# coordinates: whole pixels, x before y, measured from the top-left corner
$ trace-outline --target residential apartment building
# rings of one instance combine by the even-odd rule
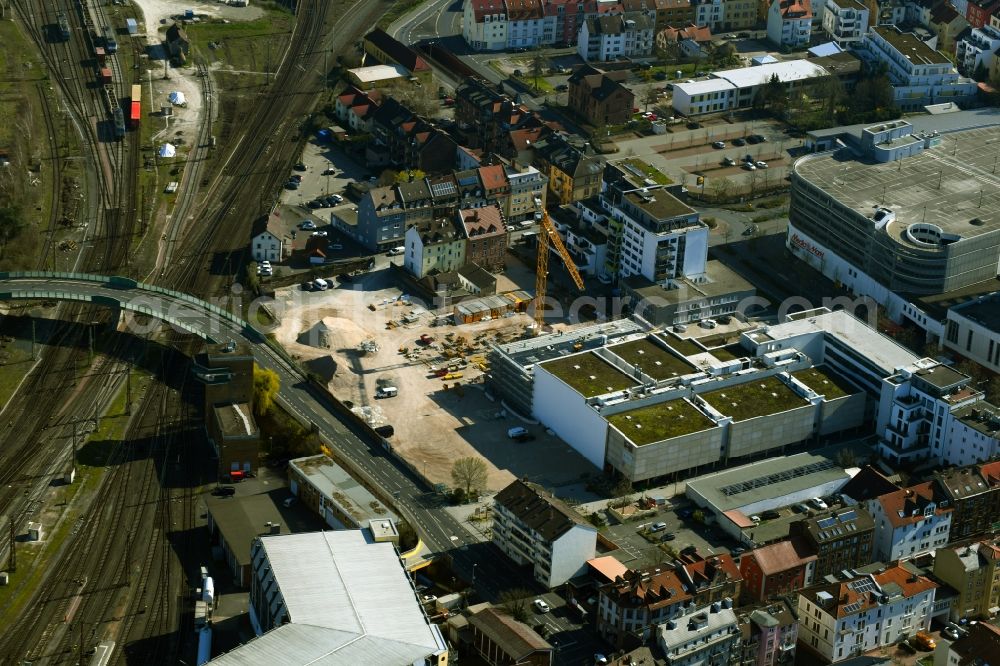
[[[364,133],[371,131],[374,112],[379,108],[382,97],[378,90],[364,91],[350,85],[345,91],[338,96],[335,102],[335,112],[339,122],[355,132]]]
[[[554,43],[554,24],[545,20],[545,13],[542,5],[544,0],[503,0],[507,10],[507,46],[513,48],[527,48]],[[548,33],[545,29],[548,24]]]
[[[935,472],[933,476],[938,490],[946,499],[953,511],[949,538],[952,542],[961,541],[977,536],[992,530],[1000,515],[1000,484],[994,471],[1000,471],[1000,463],[989,463],[984,465],[949,469]]]
[[[680,618],[668,620],[657,628],[656,642],[665,658],[665,663],[669,666],[684,666],[698,664],[726,664],[739,651],[741,635],[738,618],[732,608],[732,601],[728,599],[692,609],[691,613]]]
[[[1000,611],[1000,543],[996,539],[980,541],[965,545],[939,548],[935,553],[933,574],[936,578],[959,592],[951,608],[950,619],[957,622],[961,619],[985,619],[995,617]]]
[[[795,662],[796,645],[798,636],[798,619],[796,615],[797,609],[794,602],[784,601],[766,607],[754,609],[745,620],[741,621],[741,626],[744,630],[744,649],[742,657],[739,662],[740,666],[786,666]]]
[[[814,579],[817,557],[816,553],[806,541],[795,537],[756,548],[743,555],[740,561],[740,571],[743,578],[743,603],[766,602],[776,597],[810,585]]]
[[[958,39],[970,28],[969,23],[965,16],[964,12],[959,11],[951,3],[942,1],[935,4],[931,10],[926,24],[929,30],[937,36],[936,49],[944,53],[954,53]]]
[[[956,58],[960,72],[968,76],[974,76],[978,69],[988,73],[992,59],[1000,44],[1000,30],[989,25],[985,25],[978,28],[974,28],[964,37],[959,40],[956,47]]]
[[[731,557],[726,554],[703,559],[685,560],[637,570],[629,570],[616,580],[601,587],[599,591],[597,630],[600,635],[618,647],[638,642],[646,642],[653,638],[657,626],[673,619],[682,619],[687,609],[735,598],[740,594],[740,573]]]
[[[568,104],[571,110],[587,123],[596,127],[626,124],[631,118],[635,99],[634,93],[619,82],[628,77],[628,72],[624,70],[611,73],[603,71],[588,65],[584,65],[576,70],[568,79]]]
[[[356,224],[352,225],[346,222],[338,225],[336,217],[333,224],[352,237],[367,248],[378,251],[385,250],[402,245],[402,241],[407,227],[407,214],[397,189],[393,186],[371,188],[361,199],[358,205]]]
[[[435,174],[450,171],[454,168],[457,143],[445,132],[413,112],[395,99],[387,98],[371,115],[371,140],[366,145],[366,160],[369,166],[384,166],[400,169],[418,169],[430,174]]]
[[[869,21],[869,8],[858,0],[825,0],[822,16],[822,28],[829,38],[843,48],[847,49],[860,43],[868,29]]]
[[[629,12],[621,15],[592,16],[587,18],[581,26],[578,38],[577,52],[584,61],[608,61],[624,58],[648,57],[653,51],[655,22],[642,12]]]
[[[813,15],[811,8],[811,0],[772,0],[768,13],[767,24],[767,32],[768,40],[780,47],[799,48],[808,44],[811,35]]]
[[[722,29],[725,19],[725,14],[726,4],[724,0],[692,0],[695,14],[694,23],[699,26],[707,26],[715,33]]]
[[[899,373],[884,379],[876,424],[880,453],[888,460],[900,463],[932,458],[944,464],[963,466],[990,459],[997,451],[994,425],[989,417],[995,410],[984,398],[984,394],[971,385],[971,377],[929,358],[902,368]]]
[[[535,145],[535,162],[541,172],[547,177],[550,200],[560,205],[572,203],[597,195],[600,191],[603,170],[599,159],[582,148],[575,146],[564,134],[552,134]]]
[[[466,240],[463,229],[457,226],[451,217],[426,221],[413,225],[406,231],[405,240],[404,269],[419,280],[432,272],[442,273],[457,270],[466,264]]]
[[[821,512],[790,524],[790,536],[802,539],[808,546],[807,552],[815,552],[817,557],[813,574],[813,580],[821,580],[823,577],[870,563],[873,559],[874,521],[869,512],[861,505]]]
[[[722,30],[726,31],[750,29],[757,24],[758,8],[759,2],[756,0],[723,0],[723,6],[722,15],[724,19],[722,25]]]
[[[541,127],[543,123],[527,106],[517,103],[501,91],[481,79],[467,78],[457,88],[455,94],[455,118],[458,133],[464,146],[481,149],[485,153],[495,153],[510,158],[515,154],[511,136],[513,132]]]
[[[888,493],[867,501],[866,506],[875,523],[874,549],[873,560],[885,562],[913,558],[925,553],[932,552],[948,543],[953,509],[935,488],[933,481],[920,484]]]
[[[1000,0],[968,0],[965,17],[970,25],[973,29],[980,28],[990,23],[991,16],[1000,8]]]
[[[251,547],[251,586],[249,598],[249,617],[257,638],[212,660],[212,665],[231,666],[271,663],[277,661],[292,666],[321,662],[335,666],[361,663],[377,653],[380,666],[410,666],[418,663],[430,666],[447,666],[449,649],[437,626],[429,622],[396,550],[392,543],[368,542],[360,529],[257,537]]]
[[[597,530],[573,509],[535,484],[517,480],[499,492],[494,498],[493,543],[518,565],[531,565],[534,579],[551,590],[586,570],[586,560],[594,559],[596,552]]]
[[[945,54],[930,47],[914,33],[900,31],[899,27],[878,25],[870,28],[861,45],[861,53],[866,59],[888,67],[888,75],[895,93],[895,102],[903,110],[917,109],[926,105],[947,102],[962,103],[976,94],[976,82],[960,77],[951,61]]]
[[[539,170],[532,166],[521,166],[515,163],[502,162],[509,188],[509,195],[500,199],[507,204],[503,210],[504,216],[509,225],[539,219],[546,206],[547,194],[547,179]]]
[[[462,35],[468,45],[474,50],[487,51],[504,50],[508,45],[508,27],[506,3],[502,0],[464,0],[462,27]]]
[[[509,233],[503,213],[497,203],[481,207],[460,209],[456,213],[456,222],[464,229],[465,247],[465,259],[467,263],[474,263],[491,272],[500,272],[504,270]]]
[[[278,225],[270,221],[270,215],[266,219],[256,220],[251,235],[251,256],[255,262],[267,261],[272,262],[281,262],[284,258],[284,239],[283,232],[278,229]]]
[[[937,585],[928,579],[912,573],[899,563],[874,574],[859,576],[846,581],[816,586],[798,593],[799,639],[798,659],[813,657],[825,663],[836,663],[882,647],[889,646],[920,631],[929,630]]]
[[[656,10],[654,33],[658,34],[663,30],[669,27],[678,27],[690,25],[695,22],[695,4],[690,0],[656,0],[654,5]]]
[[[1000,372],[1000,313],[1000,294],[990,294],[949,308],[946,317],[944,337],[942,341],[945,347],[995,372]]]
[[[593,277],[604,274],[604,267],[607,255],[608,231],[605,218],[585,218],[578,213],[579,210],[592,210],[584,201],[575,207],[568,205],[549,211],[550,220],[562,239],[581,275]]]

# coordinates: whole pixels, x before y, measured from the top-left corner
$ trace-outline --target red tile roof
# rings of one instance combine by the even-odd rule
[[[463,209],[459,211],[466,233],[467,238],[481,238],[485,236],[494,236],[506,233],[506,227],[501,210],[497,205],[493,204],[488,206],[468,209]]]
[[[683,602],[693,598],[685,589],[681,579],[675,571],[667,565],[639,570],[630,570],[603,591],[619,606],[634,608],[643,607],[653,610]]]
[[[904,597],[910,598],[939,586],[927,578],[915,574],[898,564],[881,573],[875,574],[875,581],[883,588],[887,585],[893,583],[899,586]]]
[[[630,570],[617,559],[611,556],[602,556],[587,561],[587,564],[609,582],[614,582],[618,577],[623,576]]]
[[[492,165],[479,168],[480,179],[486,191],[492,191],[504,189],[507,185],[505,173],[502,165]]]
[[[809,593],[802,593],[809,601],[815,603],[837,618],[842,618],[864,612],[879,605],[879,591],[873,588],[863,592],[856,589],[856,581],[873,578],[880,589],[890,585],[898,586],[900,593],[906,598],[910,598],[937,587],[937,584],[924,577],[912,573],[897,562],[895,565],[870,577],[865,576],[846,581],[811,588]],[[824,607],[818,596],[823,591],[833,596],[835,607]],[[872,587],[870,583],[862,588]]]
[[[670,43],[686,39],[689,39],[697,43],[711,42],[712,34],[709,26],[698,26],[693,24],[684,28],[679,28],[667,27],[659,33],[666,42]]]
[[[758,548],[744,555],[744,558],[749,557],[754,559],[765,576],[769,576],[784,572],[803,566],[817,559],[816,553],[803,541],[794,538]]]
[[[506,9],[503,0],[468,0],[471,4],[476,22],[483,23],[486,15],[506,14]]]
[[[983,477],[990,486],[995,486],[1000,485],[1000,461],[980,465],[979,469]]]
[[[514,21],[523,20],[540,19],[544,17],[544,12],[541,0],[504,0],[507,10],[508,20]]]
[[[878,499],[884,513],[895,529],[924,520],[924,509],[931,502],[936,502],[934,490],[934,483],[930,481],[882,495]],[[943,508],[939,504],[935,508],[935,515],[941,515],[953,511],[951,507]]]
[[[802,19],[812,17],[810,0],[783,0],[780,5],[780,11],[783,18],[788,19]]]

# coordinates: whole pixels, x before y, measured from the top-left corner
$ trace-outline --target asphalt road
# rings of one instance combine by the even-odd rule
[[[426,39],[457,35],[461,33],[462,6],[462,0],[431,0],[420,7],[414,12],[400,18],[389,27],[388,33],[405,44],[415,44]]]

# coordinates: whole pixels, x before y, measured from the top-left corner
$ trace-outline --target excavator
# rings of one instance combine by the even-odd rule
[[[585,289],[583,280],[569,252],[551,221],[547,212],[543,212],[538,238],[536,273],[534,314],[535,324],[535,335],[541,334],[544,325],[545,313],[545,304],[550,242],[562,259],[576,287],[581,291]]]

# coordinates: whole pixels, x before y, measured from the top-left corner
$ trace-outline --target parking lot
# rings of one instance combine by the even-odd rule
[[[587,612],[587,618],[581,617],[579,611],[569,605],[564,593],[552,592],[530,597],[528,625],[534,628],[555,647],[555,664],[574,664],[591,663],[595,654],[610,654],[611,647],[598,637],[593,628],[594,616],[597,612],[596,603],[592,604],[585,599],[576,600]],[[532,601],[536,599],[540,599],[551,608],[548,612],[541,612]]]

